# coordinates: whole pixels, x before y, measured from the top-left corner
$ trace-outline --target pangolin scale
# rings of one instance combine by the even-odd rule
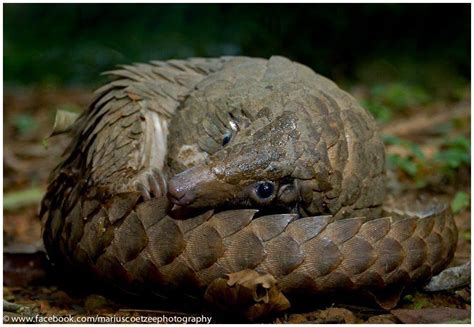
[[[302,291],[319,294],[341,290],[382,290],[393,285],[408,285],[425,281],[448,265],[455,253],[457,230],[448,206],[431,199],[385,199],[384,149],[373,119],[353,98],[330,81],[302,65],[281,57],[272,57],[268,60],[242,57],[224,57],[213,59],[172,60],[130,65],[108,73],[114,80],[98,90],[94,101],[73,125],[71,143],[62,162],[53,173],[41,210],[44,243],[50,258],[56,262],[84,268],[97,276],[138,292],[161,292],[168,289],[202,294],[213,281],[226,275],[249,269],[273,275],[284,295]],[[190,210],[187,217],[177,219],[172,213],[175,208]]]

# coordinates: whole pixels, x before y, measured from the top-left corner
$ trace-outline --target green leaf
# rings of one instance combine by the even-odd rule
[[[418,170],[418,168],[416,164],[410,160],[406,158],[402,158],[405,159],[401,161],[401,165],[400,166],[402,170],[411,176],[415,176],[417,174]]]
[[[43,196],[44,193],[43,189],[37,187],[33,187],[28,189],[12,192],[4,194],[3,201],[3,206],[4,210],[14,210],[23,207],[38,204]]]
[[[409,142],[407,145],[408,147],[417,159],[422,160],[426,159],[425,158],[425,156],[421,149],[419,145],[415,143]]]
[[[404,296],[403,299],[404,301],[408,302],[413,303],[414,299],[414,296],[410,294],[408,294]]]
[[[392,110],[388,107],[373,101],[367,100],[363,100],[365,101],[361,101],[361,105],[367,109],[376,119],[376,120],[380,122],[385,123],[389,122],[392,118],[393,114],[392,115]]]
[[[387,157],[387,158],[389,162],[392,166],[400,168],[403,171],[412,177],[416,175],[418,171],[418,167],[416,163],[412,161],[412,159],[404,157],[402,157],[397,154],[392,154]]]
[[[471,234],[470,230],[467,230],[463,232],[462,231],[461,235],[464,240],[469,241],[471,240]]]
[[[422,161],[426,160],[425,159],[425,156],[420,147],[418,144],[405,140],[393,135],[383,135],[383,142],[388,145],[398,145],[402,146],[407,149],[412,153],[414,157]]]
[[[455,194],[455,195],[452,201],[451,202],[451,208],[454,214],[461,212],[464,209],[468,208],[470,204],[470,195],[465,192],[460,191]]]
[[[414,307],[416,309],[421,309],[425,307],[429,306],[430,303],[426,300],[424,299],[416,300],[415,298]]]
[[[386,134],[382,136],[383,140],[383,142],[387,145],[399,145],[403,143],[403,141],[398,137],[394,135]]]
[[[462,136],[448,141],[445,144],[452,147],[455,147],[469,151],[470,149],[470,139]]]
[[[418,85],[406,83],[393,82],[391,83],[382,84],[374,86],[371,90],[371,94],[374,102],[395,109],[404,109],[410,107],[422,105],[430,101],[430,97],[425,89]]]
[[[461,136],[456,138],[447,140],[448,141],[443,142],[443,147],[444,149],[435,154],[433,158],[433,162],[438,164],[448,173],[452,173],[461,167],[466,166],[466,167],[470,166],[471,161],[470,154],[470,140],[463,136]]]
[[[13,117],[11,122],[13,125],[18,131],[20,135],[25,135],[37,129],[38,128],[38,124],[34,117],[28,114],[18,114]]]
[[[463,165],[470,165],[470,154],[464,150],[459,149],[455,148],[452,148],[436,153],[433,159],[450,168],[455,169],[460,167]]]

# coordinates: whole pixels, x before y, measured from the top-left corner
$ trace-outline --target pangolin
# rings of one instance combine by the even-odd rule
[[[457,239],[457,230],[448,206],[433,199],[395,199],[385,197],[384,148],[373,118],[353,97],[307,67],[275,55],[269,59],[237,57],[159,61],[124,66],[109,73],[114,79],[96,91],[95,101],[71,126],[72,140],[62,161],[53,173],[41,210],[44,243],[50,258],[57,263],[80,267],[102,279],[138,293],[174,290],[217,297],[235,284],[247,285],[248,279],[260,281],[260,289],[255,288],[253,302],[269,303],[268,297],[255,295],[276,285],[283,295],[298,293],[321,294],[342,291],[384,292],[423,282],[446,267],[453,257]]]

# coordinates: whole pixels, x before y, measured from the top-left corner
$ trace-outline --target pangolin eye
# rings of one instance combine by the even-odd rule
[[[257,196],[263,199],[265,199],[269,197],[273,194],[274,189],[274,185],[272,183],[268,182],[262,182],[264,183],[259,183],[256,187],[256,192]]]

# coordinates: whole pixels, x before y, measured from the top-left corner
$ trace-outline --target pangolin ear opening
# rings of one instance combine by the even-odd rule
[[[297,187],[296,183],[289,183],[291,184],[286,184],[281,186],[279,190],[277,195],[278,201],[284,204],[291,204],[297,202],[300,196],[298,187]]]

